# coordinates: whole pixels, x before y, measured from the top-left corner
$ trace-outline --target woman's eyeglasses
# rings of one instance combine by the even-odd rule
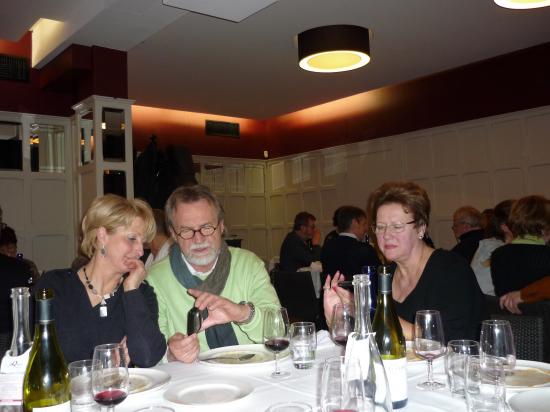
[[[416,223],[416,222],[417,221],[413,220],[412,221],[404,223],[400,223],[384,224],[379,223],[372,225],[372,230],[377,234],[386,233],[387,230],[390,233],[399,233],[403,232],[406,226],[406,225]]]

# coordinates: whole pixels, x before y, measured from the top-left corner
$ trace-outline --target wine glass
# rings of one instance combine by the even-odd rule
[[[353,312],[350,304],[337,304],[333,306],[332,317],[332,326],[330,331],[333,342],[337,345],[346,347],[348,336],[354,329],[354,325]]]
[[[92,391],[95,401],[101,405],[106,406],[108,411],[114,411],[114,406],[125,400],[128,394],[129,386],[129,376],[125,354],[125,346],[117,343],[95,346],[93,357],[92,376]]]
[[[270,351],[274,353],[275,359],[275,371],[270,375],[274,378],[279,378],[291,375],[288,371],[281,371],[278,366],[278,354],[289,347],[289,320],[286,308],[282,307],[272,307],[270,308],[264,309],[263,324],[263,338],[265,347]]]
[[[480,348],[481,354],[486,355],[494,356],[501,359],[506,373],[509,374],[513,371],[516,361],[516,353],[513,335],[510,322],[506,320],[492,319],[490,320],[485,320],[482,322],[480,338]]]
[[[419,357],[427,360],[428,368],[428,381],[417,384],[417,388],[423,390],[437,390],[445,387],[444,383],[437,382],[433,380],[433,359],[437,358],[445,354],[446,350],[443,327],[440,312],[436,310],[421,310],[416,312],[413,334],[413,338],[415,354]]]

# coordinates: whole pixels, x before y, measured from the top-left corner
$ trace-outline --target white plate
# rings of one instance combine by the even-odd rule
[[[513,391],[524,390],[528,390],[545,387],[550,387],[550,364],[539,362],[523,360],[517,360],[516,363],[513,374],[506,377],[507,389]]]
[[[154,369],[138,368],[129,368],[130,385],[129,392],[130,395],[141,393],[158,389],[166,385],[170,380],[170,375],[166,372]]]
[[[549,412],[550,396],[550,388],[540,388],[529,391],[520,393],[512,397],[509,402],[511,407],[514,412]]]
[[[199,363],[223,367],[228,367],[232,368],[239,367],[252,367],[260,365],[268,365],[274,362],[274,353],[269,351],[262,344],[253,344],[249,345],[239,345],[222,347],[206,351],[199,355]],[[289,355],[288,349],[279,354],[279,360],[286,359]],[[238,360],[239,357],[248,354],[253,354],[251,358],[243,360]],[[219,358],[219,360],[217,359],[206,360],[204,359]]]
[[[164,398],[169,401],[175,403],[188,406],[197,405],[207,405],[227,403],[236,401],[249,395],[254,390],[253,386],[246,382],[234,379],[221,379],[211,378],[185,383],[181,383],[168,389],[164,394]]]

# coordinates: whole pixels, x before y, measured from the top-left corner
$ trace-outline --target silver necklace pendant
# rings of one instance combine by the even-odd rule
[[[108,316],[107,303],[105,299],[103,298],[100,305],[100,311],[99,309],[100,314],[100,318],[101,316],[103,318]]]

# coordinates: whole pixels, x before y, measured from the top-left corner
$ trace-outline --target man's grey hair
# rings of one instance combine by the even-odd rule
[[[174,190],[167,200],[165,207],[166,223],[169,228],[174,228],[173,216],[178,205],[182,203],[185,204],[194,203],[201,200],[206,200],[209,204],[215,208],[217,215],[218,223],[224,220],[225,213],[222,205],[216,195],[211,192],[209,188],[203,185],[194,185],[190,186],[180,186]]]

